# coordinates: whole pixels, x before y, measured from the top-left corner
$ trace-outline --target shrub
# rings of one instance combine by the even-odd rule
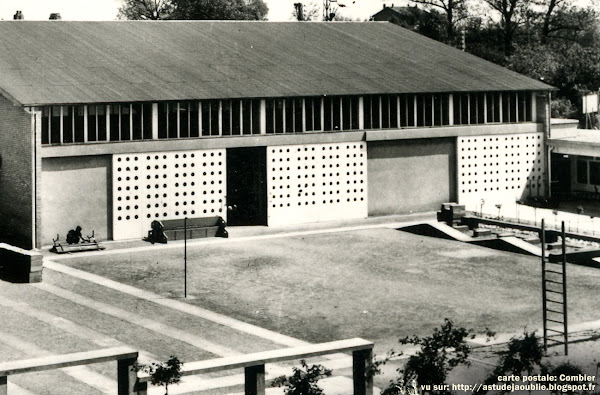
[[[183,364],[177,357],[171,356],[169,360],[163,363],[152,363],[151,365],[137,364],[133,367],[135,371],[142,371],[148,373],[150,376],[152,385],[165,386],[165,395],[168,395],[168,386],[171,384],[176,384],[180,382],[181,376],[181,368]]]
[[[572,377],[585,374],[580,367],[569,362],[565,362],[560,364],[555,367],[549,367],[549,375],[559,378],[563,375]],[[568,395],[572,395],[586,393],[590,393],[586,391],[576,391],[570,390],[564,391],[554,390],[550,392],[553,395],[559,395],[563,394]],[[568,381],[559,379],[555,384],[564,385],[580,385],[588,383],[584,381],[572,380]]]
[[[422,338],[416,337],[400,339],[400,344],[411,344],[420,346],[420,350],[414,355],[410,357],[404,367],[398,369],[400,376],[396,381],[392,381],[385,392],[389,394],[396,394],[409,393],[416,388],[417,384],[425,392],[432,394],[448,394],[448,390],[436,390],[434,386],[438,386],[445,383],[449,372],[454,368],[462,364],[469,365],[468,357],[471,349],[465,341],[472,331],[464,328],[455,328],[452,320],[446,318],[444,324],[440,329],[436,328],[431,336]]]
[[[532,375],[538,369],[543,369],[541,361],[544,354],[543,347],[534,331],[530,333],[525,332],[523,338],[513,338],[509,341],[507,350],[500,353],[501,356],[498,365],[484,383],[486,385],[490,385],[498,383],[498,376],[510,376],[512,375],[520,377],[525,374]],[[488,392],[480,389],[479,394],[487,393]],[[507,391],[501,392],[499,393],[506,393]]]
[[[324,377],[331,376],[331,370],[327,369],[321,365],[317,364],[309,366],[306,364],[305,360],[301,360],[301,368],[293,367],[293,372],[292,376],[281,376],[274,379],[271,386],[286,387],[284,391],[286,395],[322,395],[323,391],[317,384],[318,380]]]

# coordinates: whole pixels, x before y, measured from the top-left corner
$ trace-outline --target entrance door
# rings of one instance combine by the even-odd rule
[[[267,225],[267,197],[266,174],[266,147],[251,147],[249,148],[233,148],[227,149],[227,189],[228,225]]]
[[[551,192],[553,197],[563,198],[571,194],[571,160],[572,156],[560,154],[552,153],[551,158]]]

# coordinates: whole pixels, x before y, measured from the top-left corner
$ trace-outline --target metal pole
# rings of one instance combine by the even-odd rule
[[[184,220],[184,298],[187,298],[187,217],[185,217]]]
[[[563,314],[564,320],[563,324],[564,340],[564,345],[565,355],[568,355],[568,327],[567,304],[567,290],[566,267],[566,235],[564,221],[562,223],[562,272],[563,294]]]
[[[542,251],[541,255],[542,269],[542,291],[543,295],[542,299],[543,307],[543,335],[544,351],[547,352],[547,313],[546,290],[546,277],[545,246],[545,223],[543,218],[541,221],[541,241]]]

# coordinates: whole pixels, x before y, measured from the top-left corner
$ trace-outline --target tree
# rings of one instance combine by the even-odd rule
[[[546,10],[543,16],[543,21],[542,34],[544,38],[548,38],[550,31],[550,26],[552,19],[553,14],[555,10],[568,0],[546,0]]]
[[[410,0],[416,3],[426,5],[429,9],[436,8],[441,10],[445,16],[446,32],[448,43],[452,44],[456,43],[457,24],[468,16],[467,5],[466,0]]]
[[[506,57],[504,56],[503,43],[498,27],[489,23],[480,17],[470,17],[464,27],[465,39],[465,50],[470,53],[477,56],[497,64],[504,66],[506,65]]]
[[[269,9],[263,0],[124,0],[123,6],[119,10],[119,19],[126,19],[136,20],[145,19],[154,20],[163,19],[196,20],[265,20]]]
[[[505,56],[510,56],[514,49],[513,45],[514,39],[518,26],[526,20],[529,9],[529,0],[484,0],[492,9],[500,13],[501,19],[499,26],[503,39],[503,48]]]
[[[247,19],[254,20],[265,20],[268,13],[269,9],[265,2],[262,0],[247,0],[246,3],[246,15],[250,17]]]
[[[124,0],[123,5],[119,8],[118,19],[137,20],[155,20],[168,19],[173,11],[173,6],[170,0]]]
[[[448,38],[446,34],[446,30],[444,25],[445,21],[443,16],[435,10],[426,11],[415,6],[416,7],[406,7],[400,8],[397,15],[393,17],[390,22],[398,25],[438,41],[447,42]]]
[[[142,371],[148,373],[150,376],[152,385],[165,386],[165,395],[168,395],[168,386],[171,384],[176,384],[180,382],[181,376],[181,369],[183,364],[177,357],[171,356],[169,360],[163,363],[152,363],[151,365],[137,364],[133,367],[134,371]]]
[[[269,9],[263,0],[171,0],[174,6],[174,10],[172,14],[172,19],[193,20],[265,20]]]
[[[541,36],[543,25],[543,20],[539,20],[535,28],[540,33],[536,40],[529,42],[516,39],[516,45],[512,56],[506,59],[506,66],[515,71],[545,82],[558,88],[557,92],[553,93],[552,112],[552,117],[578,117],[581,105],[581,96],[592,91],[596,91],[600,85],[600,48],[597,44],[600,39],[600,30],[595,19],[597,14],[593,10],[570,7],[562,10],[564,20],[581,20],[586,21],[577,29],[556,29],[552,27],[549,36],[545,37]],[[558,26],[553,22],[552,26]]]
[[[306,4],[299,2],[294,4],[294,10],[292,16],[298,21],[314,21],[319,20],[320,16],[320,10],[314,1],[310,1],[312,2]]]
[[[543,16],[542,29],[542,42],[546,42],[550,39],[558,39],[575,41],[579,38],[580,34],[590,26],[596,23],[597,14],[591,9],[583,9],[576,7],[569,6],[569,3],[565,0],[547,0],[546,10]]]

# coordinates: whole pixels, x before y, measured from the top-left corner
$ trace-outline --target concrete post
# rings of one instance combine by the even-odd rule
[[[367,350],[353,351],[353,373],[354,395],[373,395],[373,384],[372,377],[367,377],[366,372],[367,368],[372,362],[372,348]]]
[[[259,365],[255,366],[245,367],[245,395],[265,395],[265,365]]]
[[[266,112],[266,101],[267,100],[264,99],[260,100],[260,134],[266,134],[267,113]]]
[[[453,94],[449,94],[448,99],[448,112],[449,126],[455,125],[454,124],[454,96]]]
[[[118,391],[118,395],[133,395],[139,393],[134,391],[137,379],[137,372],[133,368],[134,364],[137,362],[137,358],[132,358],[128,359],[117,360]]]
[[[158,124],[158,103],[152,103],[152,139],[157,141],[159,133]]]
[[[142,383],[136,383],[134,389],[134,394],[139,395],[147,395],[148,382],[144,382]]]
[[[359,122],[358,120],[359,125],[358,126],[360,130],[364,130],[365,127],[364,122],[364,97],[360,95],[358,103],[358,110]]]

